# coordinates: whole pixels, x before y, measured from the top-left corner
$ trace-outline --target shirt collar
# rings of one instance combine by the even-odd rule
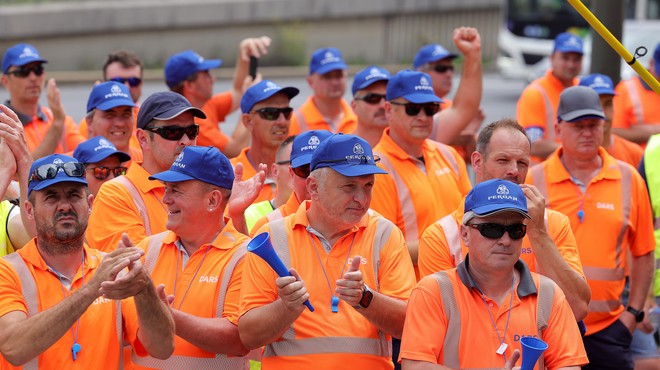
[[[5,101],[5,105],[13,111],[14,111],[23,125],[24,126],[32,122],[34,117],[27,115],[15,110],[11,105],[11,104],[10,100],[6,100],[8,101]],[[46,116],[42,110],[42,108],[39,104],[37,107],[37,112],[36,117],[42,121],[47,121],[47,117]]]
[[[517,289],[517,293],[520,298],[533,294],[537,294],[538,292],[531,274],[525,262],[519,259],[514,265],[514,269],[518,271],[520,276],[520,280]],[[479,291],[479,289],[469,272],[469,252],[464,259],[457,267],[457,272],[462,283],[469,289],[474,289]]]

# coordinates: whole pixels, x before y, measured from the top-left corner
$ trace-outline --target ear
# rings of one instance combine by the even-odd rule
[[[207,208],[211,209],[215,209],[221,206],[223,200],[223,196],[221,192],[219,190],[215,189],[209,193],[207,200]]]
[[[555,122],[554,125],[555,134],[558,138],[560,136],[561,132],[561,124],[557,122]]]
[[[92,210],[92,208],[94,200],[94,195],[90,193],[87,199],[88,205],[88,214],[91,214]]]
[[[309,86],[312,87],[314,86],[314,80],[312,76],[313,75],[310,75],[306,77],[306,80]]]
[[[280,167],[275,163],[274,162],[271,166],[270,171],[271,175],[273,178],[277,178],[279,171],[278,167]]]
[[[24,203],[24,207],[27,214],[28,219],[33,220],[35,219],[34,212],[34,208],[32,204],[29,200],[25,200]]]
[[[461,224],[460,227],[460,235],[462,240],[465,246],[466,245],[469,249],[469,242],[470,238],[469,227],[463,224]]]
[[[241,121],[244,126],[248,129],[248,131],[252,132],[253,128],[252,120],[251,119],[250,115],[247,113],[243,113],[241,116]]]
[[[1,80],[2,84],[5,88],[6,90],[7,88],[7,84],[9,83],[8,76],[4,74],[3,73]]]
[[[355,111],[357,106],[356,100],[354,98],[352,101],[351,99],[350,105],[353,111]]]
[[[149,139],[148,137],[149,133],[147,131],[138,128],[136,131],[136,138],[137,138],[140,145],[143,150],[148,146]]]
[[[318,180],[311,176],[309,176],[306,180],[306,184],[307,190],[310,195],[310,199],[314,199],[316,200],[318,199],[319,191],[320,184],[319,184]]]

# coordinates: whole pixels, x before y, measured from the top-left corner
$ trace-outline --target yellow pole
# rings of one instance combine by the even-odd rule
[[[567,0],[598,33],[623,59],[627,63],[635,70],[638,74],[656,93],[660,94],[660,83],[649,73],[647,69],[643,67],[639,61],[635,58],[630,53],[593,14],[580,0]]]

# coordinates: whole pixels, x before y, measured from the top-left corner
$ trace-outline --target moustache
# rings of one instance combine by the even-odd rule
[[[67,212],[58,212],[55,216],[55,221],[57,221],[62,218],[67,217],[72,217],[76,218],[77,216],[77,214],[75,212],[71,211]]]

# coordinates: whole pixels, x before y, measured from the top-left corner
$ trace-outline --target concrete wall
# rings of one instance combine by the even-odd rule
[[[352,64],[383,64],[410,63],[418,47],[429,42],[438,42],[455,51],[451,38],[452,28],[462,25],[476,26],[481,31],[484,60],[493,60],[497,54],[496,38],[501,19],[500,12],[502,0],[195,0],[189,1],[115,0],[0,7],[0,50],[19,42],[33,43],[49,61],[49,70],[99,70],[108,52],[122,48],[134,51],[140,55],[147,68],[160,68],[170,54],[190,48],[208,58],[222,58],[227,66],[234,64],[238,42],[245,37],[267,35],[274,39],[271,52],[261,65],[305,65],[312,51],[321,46],[336,46],[342,50],[347,61]]]

